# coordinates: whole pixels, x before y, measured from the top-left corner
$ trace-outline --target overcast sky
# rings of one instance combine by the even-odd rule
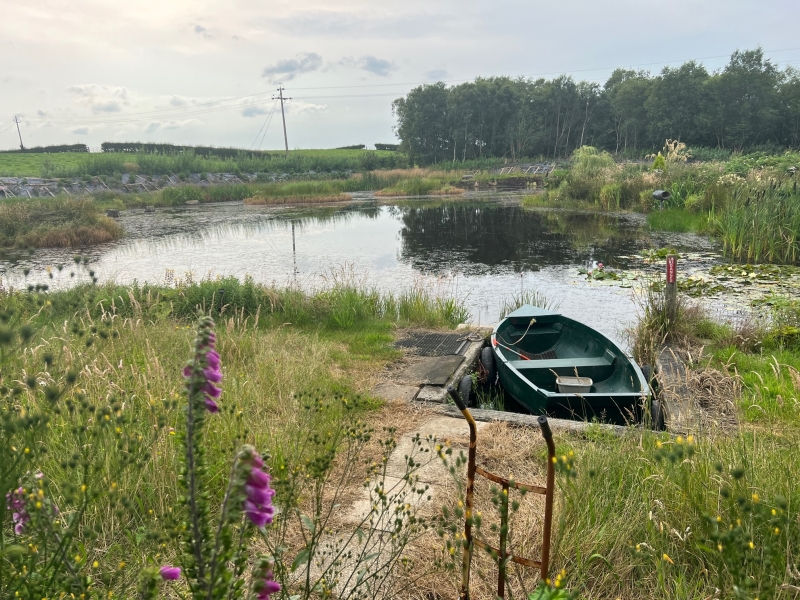
[[[0,150],[19,146],[13,116],[19,114],[25,146],[80,142],[96,148],[104,141],[146,141],[272,149],[284,146],[279,110],[270,98],[281,81],[289,97],[286,115],[290,148],[327,148],[359,143],[394,142],[391,102],[417,84],[439,80],[455,83],[493,75],[552,77],[562,73],[603,83],[614,67],[634,66],[656,72],[665,66],[699,58],[711,70],[723,67],[732,51],[762,46],[774,63],[800,66],[800,3],[796,0],[560,0],[556,2],[497,0],[382,1],[252,0],[0,0]]]

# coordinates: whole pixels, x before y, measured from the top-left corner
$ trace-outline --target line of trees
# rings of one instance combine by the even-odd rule
[[[584,144],[635,157],[662,147],[665,138],[677,139],[689,145],[737,150],[800,147],[800,71],[792,68],[778,69],[759,49],[734,52],[725,68],[713,74],[694,60],[675,68],[666,67],[656,77],[645,71],[616,69],[603,86],[564,75],[550,80],[500,77],[484,78],[448,88],[443,82],[417,87],[391,105],[397,121],[395,132],[401,140],[401,148],[415,164],[424,164],[494,157],[517,159],[530,156],[565,157]]]

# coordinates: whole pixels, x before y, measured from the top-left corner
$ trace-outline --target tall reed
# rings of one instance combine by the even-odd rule
[[[747,183],[736,186],[732,191],[726,204],[714,217],[714,222],[725,252],[735,259],[742,261],[761,261],[787,263],[797,263],[800,259],[800,196],[792,183],[769,180],[763,182]]]

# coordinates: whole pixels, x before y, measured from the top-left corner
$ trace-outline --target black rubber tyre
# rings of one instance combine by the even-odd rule
[[[649,365],[641,365],[640,368],[647,383],[649,387],[652,380],[652,367]]]
[[[472,380],[471,376],[467,375],[461,379],[458,387],[458,391],[462,400],[467,407],[472,407],[474,402],[472,391]]]
[[[486,383],[489,385],[494,385],[497,380],[497,370],[493,351],[491,347],[486,347],[481,350],[480,361],[486,373]]]
[[[654,431],[665,431],[665,419],[664,410],[660,400],[653,398],[651,400],[651,424]]]

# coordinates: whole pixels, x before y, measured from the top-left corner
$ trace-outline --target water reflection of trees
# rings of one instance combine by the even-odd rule
[[[642,246],[647,234],[639,228],[613,215],[583,212],[530,211],[517,206],[490,204],[470,205],[450,203],[439,206],[403,207],[402,212],[401,257],[417,269],[429,272],[439,272],[457,270],[472,274],[501,270],[535,270],[543,266],[576,264],[598,259],[612,265],[617,255],[630,254]]]

